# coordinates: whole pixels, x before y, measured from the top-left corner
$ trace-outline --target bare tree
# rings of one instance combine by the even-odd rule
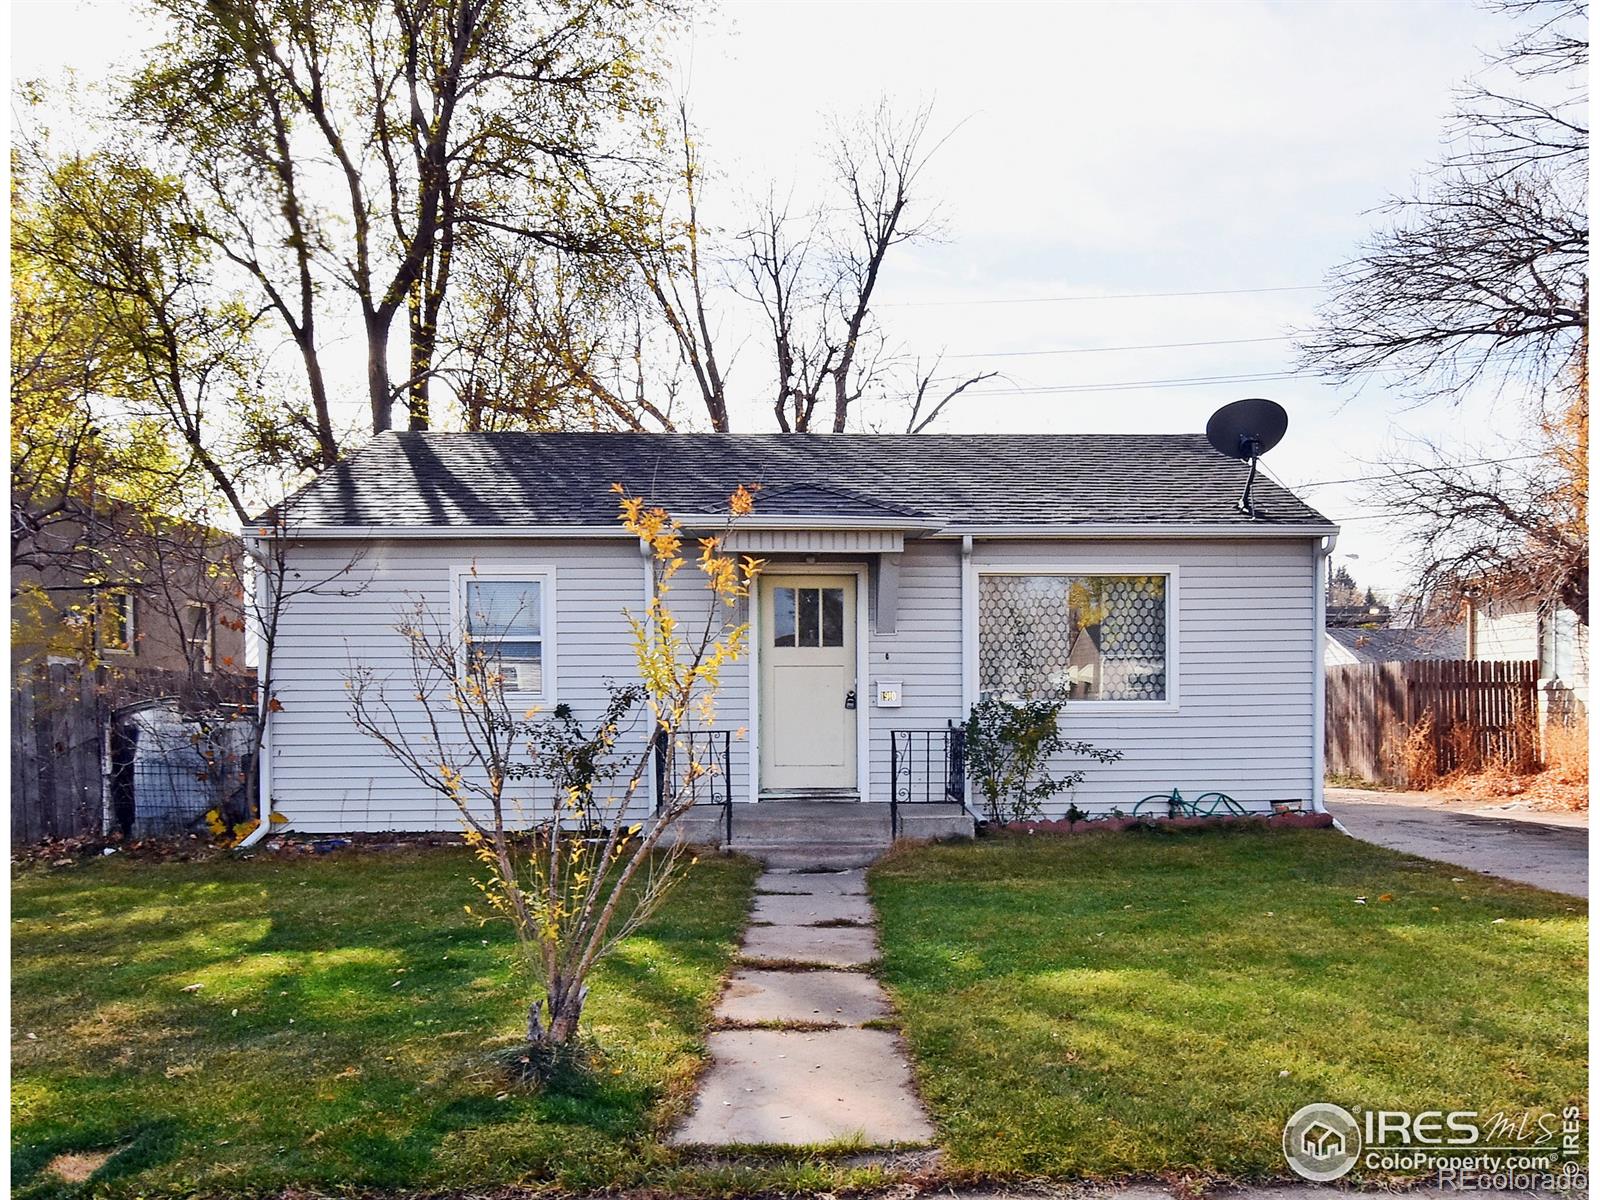
[[[642,232],[632,243],[632,287],[588,285],[583,270],[545,268],[540,278],[559,283],[521,302],[516,317],[527,343],[518,347],[536,378],[558,380],[592,400],[596,411],[629,427],[672,429],[699,418],[719,432],[731,429],[729,378],[734,356],[722,323],[736,295],[758,306],[773,418],[781,431],[804,432],[878,426],[878,415],[862,416],[862,409],[917,394],[912,429],[924,431],[956,396],[988,374],[950,382],[940,391],[886,335],[875,310],[884,271],[894,247],[935,236],[936,223],[921,201],[925,167],[939,145],[931,140],[928,107],[902,119],[884,102],[856,121],[834,121],[829,134],[830,188],[826,200],[808,208],[770,189],[743,229],[729,239],[705,224],[702,215],[707,173],[686,105],[678,104],[676,163],[656,196],[643,199],[594,193],[595,205],[622,213],[622,224]]]
[[[1333,294],[1301,345],[1302,365],[1348,381],[1383,369],[1419,401],[1462,398],[1473,386],[1498,384],[1524,398],[1528,432],[1489,452],[1455,453],[1425,442],[1392,458],[1374,490],[1377,499],[1415,538],[1420,605],[1433,607],[1472,590],[1510,588],[1568,606],[1587,623],[1587,354],[1588,286],[1586,5],[1580,0],[1502,0],[1494,6],[1514,18],[1536,20],[1487,69],[1511,76],[1512,90],[1474,84],[1463,91],[1450,127],[1451,151],[1414,196],[1389,204],[1390,224],[1332,276]]]
[[[881,397],[904,364],[876,318],[875,300],[889,254],[896,246],[933,237],[937,228],[934,213],[919,210],[923,173],[942,141],[929,145],[930,108],[923,107],[902,119],[882,100],[872,112],[852,122],[833,122],[830,161],[839,202],[835,209],[799,217],[771,194],[743,235],[745,279],[765,314],[771,338],[776,386],[773,411],[781,431],[805,432],[821,426],[843,433],[865,397]],[[921,419],[912,419],[910,432],[928,428],[928,376],[915,377]],[[944,392],[938,411],[963,390],[987,376],[975,376]]]
[[[941,379],[937,374],[943,358],[936,357],[931,366],[924,372],[919,361],[912,366],[913,389],[904,432],[910,434],[925,433],[937,420],[949,404],[969,388],[996,376],[999,372],[986,372],[963,378],[951,388],[949,379]]]
[[[1556,91],[1555,101],[1473,87],[1463,93],[1451,125],[1453,152],[1426,177],[1417,193],[1384,206],[1390,222],[1331,276],[1332,296],[1320,313],[1320,324],[1301,338],[1301,365],[1341,380],[1358,380],[1377,370],[1394,371],[1396,385],[1423,399],[1457,398],[1476,383],[1518,381],[1538,392],[1573,377],[1588,316],[1587,124],[1584,118],[1587,59],[1582,0],[1510,0],[1498,6],[1512,15],[1537,14],[1542,22],[1494,62],[1528,85]]]
[[[1456,605],[1467,595],[1486,592],[1529,594],[1567,606],[1582,624],[1588,624],[1587,437],[1587,386],[1560,417],[1541,424],[1535,438],[1499,447],[1493,455],[1478,447],[1450,450],[1426,440],[1393,457],[1373,487],[1374,497],[1396,525],[1411,534],[1418,604],[1435,610]]]

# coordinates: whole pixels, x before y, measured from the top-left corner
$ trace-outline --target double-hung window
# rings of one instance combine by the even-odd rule
[[[458,574],[458,592],[463,632],[471,651],[485,655],[502,678],[505,691],[524,699],[545,700],[553,695],[547,616],[551,585],[548,574],[537,572],[486,572],[468,570]]]
[[[977,589],[978,695],[1014,700],[1055,699],[1065,702],[1137,702],[1171,704],[1175,698],[1171,646],[1171,595],[1174,580],[1170,572],[1081,573],[1021,571],[979,572]]]
[[[211,603],[192,601],[186,604],[183,611],[183,638],[185,645],[185,652],[193,670],[208,673],[214,668],[214,612]]]
[[[135,627],[135,597],[131,591],[119,591],[109,594],[104,605],[101,641],[103,653],[130,654],[134,652]]]

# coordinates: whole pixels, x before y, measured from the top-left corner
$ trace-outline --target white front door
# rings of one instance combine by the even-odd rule
[[[764,574],[760,578],[760,786],[763,791],[816,790],[854,790],[856,786],[856,576]]]

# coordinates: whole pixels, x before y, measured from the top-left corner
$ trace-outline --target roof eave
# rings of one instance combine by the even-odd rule
[[[1084,539],[1107,538],[1139,539],[1224,538],[1321,538],[1339,533],[1337,524],[1177,524],[1171,523],[926,525],[894,518],[773,517],[737,519],[739,529],[883,529],[936,538],[1039,539]],[[252,530],[256,538],[323,539],[435,539],[464,538],[633,539],[634,535],[617,525],[453,525],[309,525],[282,529],[260,526]],[[684,517],[682,523],[688,529],[719,528],[729,520],[725,515],[713,517],[701,514]]]

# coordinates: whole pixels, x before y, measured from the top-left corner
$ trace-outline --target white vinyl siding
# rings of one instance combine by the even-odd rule
[[[1313,538],[976,541],[970,570],[1048,566],[1061,572],[1172,571],[1168,629],[1174,707],[1118,702],[1067,708],[1064,733],[1125,751],[1119,763],[1094,765],[1074,795],[1057,798],[1052,813],[1074,800],[1084,810],[1130,809],[1146,794],[1180,788],[1188,795],[1220,789],[1251,805],[1312,797],[1314,784],[1314,658],[1322,649],[1314,615],[1317,578]],[[454,829],[459,823],[450,805],[416,782],[351,724],[344,675],[358,661],[403,685],[410,655],[395,627],[407,606],[421,599],[444,621],[451,616],[452,570],[475,562],[483,572],[536,569],[549,574],[543,632],[560,654],[548,702],[571,704],[580,719],[590,723],[606,703],[606,682],[631,683],[637,673],[624,609],[638,613],[644,604],[644,570],[636,542],[622,540],[444,538],[370,541],[352,574],[321,595],[298,596],[286,608],[277,665],[282,711],[273,716],[271,770],[274,802],[299,831]],[[896,633],[883,635],[866,626],[866,673],[857,683],[867,727],[868,800],[887,800],[891,729],[935,730],[964,719],[965,671],[975,668],[963,623],[963,563],[958,540],[908,540],[900,559]],[[749,672],[742,663],[724,671],[714,726],[733,731],[730,782],[735,801],[749,801],[751,714]],[[363,544],[319,539],[294,546],[289,564],[305,581],[333,571]],[[709,598],[691,565],[675,579],[671,602],[685,632],[699,630]],[[877,688],[887,682],[900,684],[901,708],[876,707]],[[420,733],[421,707],[400,703],[408,732]],[[647,782],[635,811],[652,803]],[[628,737],[643,745],[643,721]]]
[[[289,562],[302,581],[324,578],[361,554],[353,570],[318,594],[297,596],[286,604],[275,667],[282,710],[272,716],[271,783],[275,806],[301,831],[457,829],[460,819],[449,803],[410,777],[379,745],[352,726],[345,678],[353,663],[365,664],[387,681],[406,734],[420,740],[426,724],[421,706],[409,698],[410,649],[396,627],[419,600],[440,624],[452,619],[452,569],[474,562],[486,571],[537,566],[551,581],[546,629],[561,648],[553,701],[570,704],[581,721],[592,722],[606,704],[608,680],[627,685],[638,677],[625,610],[642,611],[645,584],[637,542],[628,541],[464,539],[450,540],[307,541],[291,548]],[[627,747],[642,746],[646,736],[642,715],[625,739]],[[636,812],[652,803],[647,784],[637,797]]]
[[[1122,749],[1126,757],[1116,764],[1088,764],[1089,775],[1073,795],[1057,797],[1048,812],[1058,816],[1070,801],[1089,811],[1130,810],[1144,795],[1179,787],[1187,795],[1218,789],[1258,808],[1273,800],[1310,800],[1314,783],[1314,656],[1322,648],[1315,624],[1316,569],[1312,539],[1028,541],[978,540],[973,548],[973,576],[988,568],[1011,570],[1049,565],[1066,573],[1092,566],[1098,574],[1119,567],[1130,573],[1172,572],[1168,635],[1175,676],[1168,685],[1177,706],[1117,702],[1067,707],[1062,724],[1067,736]],[[874,636],[870,644],[871,698],[880,679],[902,683],[902,708],[870,708],[872,799],[887,799],[891,729],[939,729],[963,719],[962,564],[958,541],[908,542],[901,566],[898,633]]]
[[[1152,564],[1170,564],[1176,577],[1169,610],[1176,629],[1176,708],[1138,711],[1139,705],[1067,706],[1061,721],[1066,736],[1122,750],[1125,758],[1113,764],[1087,763],[1088,776],[1074,794],[1056,797],[1050,810],[1058,816],[1072,800],[1087,811],[1130,810],[1145,795],[1179,788],[1187,797],[1220,790],[1253,807],[1289,800],[1311,801],[1320,764],[1315,763],[1315,657],[1321,653],[1321,631],[1316,628],[1316,562],[1311,538],[1167,541],[1167,540],[1061,542],[991,541],[975,546],[973,569],[1057,562],[1064,571],[1089,563],[1097,573],[1122,565],[1132,574],[1152,569]]]

